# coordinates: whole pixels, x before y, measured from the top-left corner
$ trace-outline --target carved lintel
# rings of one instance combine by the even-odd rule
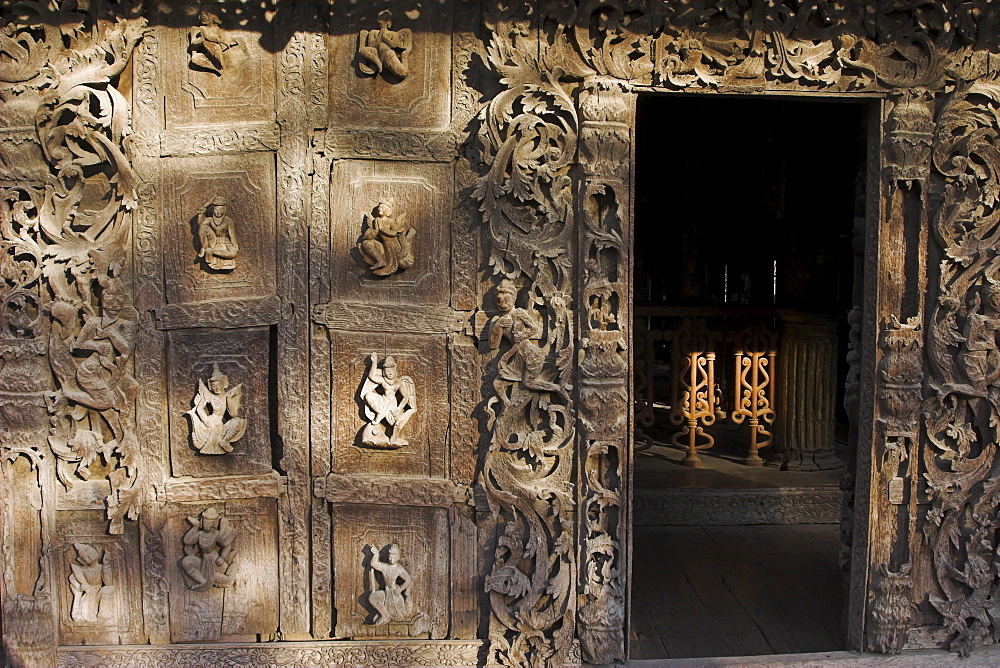
[[[368,130],[370,129],[344,130],[327,130],[322,140],[318,137],[314,140],[331,158],[387,158],[429,162],[447,162],[453,160],[458,150],[459,140],[458,135],[452,131],[434,132]]]
[[[388,646],[385,641],[332,641],[261,643],[191,644],[163,646],[124,646],[60,647],[58,656],[60,668],[77,668],[113,665],[138,665],[149,666],[194,665],[204,663],[206,656],[210,656],[212,665],[233,668],[251,666],[298,665],[367,665],[458,666],[477,665],[483,640],[413,640],[395,639]]]
[[[448,507],[457,503],[462,504],[471,503],[472,497],[471,488],[445,479],[412,478],[395,476],[372,476],[362,477],[338,474],[330,474],[314,481],[314,495],[334,503],[350,503],[392,505],[407,505],[433,507]]]
[[[378,305],[357,303],[329,302],[313,306],[313,321],[332,329],[351,331],[370,331],[432,333],[448,333],[461,331],[465,326],[468,313],[441,306]]]
[[[226,153],[242,153],[258,151],[276,151],[280,142],[280,130],[277,123],[266,122],[233,124],[224,126],[205,128],[178,128],[165,131],[159,136],[159,150],[161,156],[185,156],[208,155]]]
[[[187,304],[169,304],[154,311],[158,330],[166,330],[214,327],[220,328],[249,327],[277,324],[282,318],[282,302],[277,296],[259,298],[220,300]]]
[[[287,478],[276,473],[262,476],[232,476],[213,478],[174,478],[163,483],[157,490],[157,501],[166,502],[181,502],[208,501],[259,497],[276,498],[286,494]]]

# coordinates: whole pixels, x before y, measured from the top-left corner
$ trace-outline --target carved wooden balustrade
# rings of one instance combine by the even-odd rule
[[[764,462],[757,452],[773,443],[773,436],[769,428],[775,421],[775,392],[774,373],[777,354],[777,334],[769,324],[772,319],[763,314],[748,318],[735,310],[732,317],[677,317],[692,309],[649,308],[639,311],[635,326],[636,354],[636,399],[637,449],[646,449],[653,443],[652,437],[643,430],[656,426],[656,403],[667,406],[670,423],[682,427],[670,436],[670,444],[687,451],[682,464],[695,467],[702,466],[698,451],[713,447],[716,439],[704,428],[728,417],[733,424],[749,426],[748,449],[742,463],[761,466]],[[656,373],[657,359],[669,360],[668,395],[664,397],[663,378]],[[649,327],[650,322],[664,327]]]

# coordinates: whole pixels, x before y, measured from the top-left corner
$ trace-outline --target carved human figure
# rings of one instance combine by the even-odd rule
[[[508,380],[521,381],[526,388],[538,391],[564,393],[563,389],[558,384],[547,381],[541,376],[545,360],[545,352],[533,341],[541,334],[541,324],[532,312],[527,309],[515,306],[517,293],[517,289],[513,282],[505,278],[497,288],[497,303],[501,313],[493,317],[490,323],[489,341],[491,349],[497,349],[505,338],[511,342],[511,347],[500,359],[498,365],[502,375]]]
[[[197,225],[200,248],[197,257],[202,258],[210,268],[219,271],[230,271],[236,268],[236,260],[239,250],[235,224],[226,214],[227,210],[227,199],[220,197],[214,197],[204,205],[198,215]]]
[[[1000,286],[991,284],[975,296],[973,305],[966,318],[963,334],[962,357],[967,376],[974,386],[980,386],[1000,380],[1000,355],[997,344],[997,335],[1000,330]]]
[[[101,549],[85,543],[73,543],[78,557],[70,565],[69,585],[73,596],[70,617],[74,622],[93,622],[113,619],[110,597],[114,594],[115,588],[111,583],[112,579],[111,567],[107,562],[106,553]]]
[[[202,10],[199,14],[200,25],[190,28],[188,35],[189,41],[188,50],[190,68],[209,72],[221,77],[225,69],[232,69],[244,60],[243,46],[240,40],[229,35],[227,31],[221,28],[221,21],[218,15],[212,11]]]
[[[99,282],[102,288],[100,299],[100,314],[87,317],[73,345],[73,351],[89,355],[78,364],[75,375],[77,383],[86,395],[64,392],[67,397],[97,410],[106,410],[112,408],[122,411],[127,410],[138,389],[136,381],[127,374],[127,365],[134,351],[139,316],[135,308],[126,305],[126,294],[119,278],[103,277]]]
[[[391,83],[402,81],[409,73],[408,57],[412,49],[412,31],[406,28],[392,31],[392,13],[384,9],[378,16],[379,29],[361,30],[358,38],[357,67],[363,75],[376,76],[380,73]]]
[[[391,356],[386,357],[380,370],[378,363],[378,356],[373,352],[370,356],[371,367],[360,391],[360,397],[364,405],[364,413],[369,422],[363,429],[361,434],[362,444],[369,447],[384,449],[396,449],[408,445],[402,434],[404,427],[417,410],[415,384],[410,376],[399,376],[395,359]]]
[[[233,450],[233,443],[243,437],[246,429],[246,420],[241,416],[242,384],[229,388],[229,378],[221,372],[217,363],[213,363],[213,372],[206,383],[199,378],[199,388],[194,400],[194,407],[185,413],[191,421],[191,436],[193,445],[201,454],[214,455],[226,454]]]
[[[387,561],[382,561],[380,550],[366,544],[366,548],[371,554],[368,570],[369,589],[368,603],[377,611],[372,623],[377,625],[395,621],[408,621],[412,613],[412,599],[410,594],[411,576],[399,562],[402,553],[398,545],[394,543],[387,547]]]
[[[407,224],[406,213],[394,214],[391,202],[383,200],[373,209],[373,215],[365,214],[365,228],[362,241],[357,245],[363,258],[371,267],[375,276],[388,276],[410,268],[414,262],[412,243],[416,230]]]
[[[185,556],[180,560],[180,567],[189,590],[204,591],[214,587],[226,588],[234,585],[234,577],[228,573],[236,553],[233,546],[236,536],[236,531],[232,524],[214,508],[207,508],[197,517],[188,516],[187,521],[192,525],[182,539]]]

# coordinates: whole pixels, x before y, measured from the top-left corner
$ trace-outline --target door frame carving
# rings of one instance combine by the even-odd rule
[[[975,244],[990,237],[1000,167],[985,138],[998,136],[1000,95],[981,29],[990,18],[963,6],[936,8],[943,20],[934,27],[917,17],[917,8],[825,2],[807,4],[748,2],[727,11],[699,1],[655,4],[596,0],[578,3],[494,4],[486,9],[488,64],[503,86],[483,111],[474,141],[482,167],[477,188],[489,260],[483,304],[489,315],[501,279],[518,285],[519,308],[538,321],[539,336],[493,351],[484,393],[489,420],[482,482],[492,513],[496,552],[488,580],[490,663],[616,662],[625,659],[630,548],[631,454],[631,192],[635,97],[640,90],[875,98],[869,137],[863,310],[857,328],[857,476],[847,493],[854,512],[848,604],[847,647],[888,652],[943,645],[965,652],[990,640],[988,613],[975,597],[991,590],[991,576],[974,577],[976,563],[989,563],[991,547],[971,547],[988,529],[972,508],[996,508],[987,481],[995,447],[973,448],[971,441],[996,442],[987,417],[998,415],[985,354],[962,349],[955,336],[962,327],[998,319],[988,250]],[[927,298],[929,257],[942,257],[936,301]],[[886,490],[901,478],[905,501],[890,500]],[[566,549],[566,536],[576,521],[576,550]],[[969,559],[947,541],[951,536],[976,555]]]

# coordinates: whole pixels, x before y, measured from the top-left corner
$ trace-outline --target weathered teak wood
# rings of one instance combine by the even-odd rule
[[[1000,11],[993,3],[649,2],[408,3],[162,3],[133,8],[116,2],[62,3],[29,0],[0,17],[0,190],[0,531],[4,644],[13,663],[115,661],[112,650],[59,650],[59,643],[158,645],[210,633],[189,620],[209,620],[218,640],[323,639],[344,632],[377,639],[359,649],[259,649],[259,660],[375,662],[377,641],[405,663],[464,662],[488,640],[481,660],[516,666],[625,659],[630,567],[632,137],[635,95],[658,91],[835,96],[872,104],[862,288],[855,317],[851,402],[858,446],[850,534],[849,647],[885,651],[941,643],[964,653],[994,639],[995,542],[1000,294],[996,252],[1000,122],[995,30]],[[194,590],[182,571],[187,519],[211,508],[238,526],[231,586]],[[393,506],[348,496],[349,484],[380,475],[409,490],[459,489],[446,503],[404,500]],[[188,661],[195,649],[129,649],[122,656],[153,663]],[[208,654],[216,664],[239,663],[247,650],[229,643]],[[227,547],[212,519],[197,557]]]

